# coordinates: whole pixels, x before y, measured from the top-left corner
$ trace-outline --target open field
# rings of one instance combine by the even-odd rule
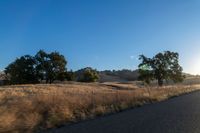
[[[164,100],[174,96],[177,96],[184,93],[188,93],[193,91],[200,90],[200,84],[173,85],[169,86],[161,87],[147,87],[141,86],[138,82],[122,83],[111,82],[105,83],[82,83],[70,82],[72,83],[60,84],[46,85],[42,84],[34,85],[24,85],[8,86],[0,87],[0,132],[31,132],[59,126],[65,123],[78,121],[103,115],[108,113],[117,112],[129,108],[143,105],[143,104],[155,102]]]

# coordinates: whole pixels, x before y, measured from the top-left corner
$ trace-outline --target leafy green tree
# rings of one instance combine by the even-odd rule
[[[48,55],[45,51],[41,50],[35,55],[36,63],[37,64],[36,67],[37,75],[40,81],[41,83],[41,81],[46,80],[46,84],[48,82],[47,79],[47,71],[49,66],[49,62],[50,60]]]
[[[10,79],[11,84],[23,84],[38,83],[37,76],[35,68],[36,67],[35,62],[36,64],[34,57],[33,57],[29,55],[24,55],[26,56],[23,56],[17,59],[12,63],[8,65],[5,69],[6,76],[7,75],[8,75]]]
[[[76,72],[76,76],[78,81],[83,82],[95,82],[99,79],[99,75],[97,71],[89,67],[82,69]]]
[[[184,78],[184,77],[182,74],[182,68],[179,64],[179,54],[175,52],[167,51],[166,51],[162,53],[159,53],[152,58],[148,58],[141,54],[139,59],[143,61],[139,65],[139,72],[140,74],[139,78],[149,84],[152,80],[156,79],[158,81],[158,85],[161,86],[163,85],[165,79],[166,81],[171,80],[175,82],[182,82]]]
[[[75,75],[73,71],[72,70],[70,71],[65,71],[58,74],[57,80],[64,81],[65,80],[69,81],[73,81],[75,79]]]
[[[45,52],[42,50],[40,50],[36,55],[35,57],[37,62],[37,66],[36,68],[38,76],[40,79],[41,80],[46,80],[46,83],[51,83],[55,80],[61,79],[62,78],[62,74],[66,71],[66,68],[67,62],[64,56],[57,52],[53,52],[49,54]]]
[[[57,78],[57,80],[64,81],[67,79],[67,71],[62,72],[58,73]]]
[[[57,52],[53,52],[49,54],[50,62],[49,64],[48,75],[49,82],[52,83],[53,81],[59,79],[57,78],[59,74],[64,73],[66,69],[67,61],[66,61],[64,56]]]
[[[75,78],[75,73],[71,70],[72,71],[68,71],[66,75],[66,79],[69,81],[73,81]]]
[[[26,55],[16,59],[15,61],[6,67],[5,72],[10,78],[11,85],[12,84],[18,84],[35,83],[42,82],[40,81],[46,80],[46,83],[51,83],[55,80],[62,80],[66,79],[66,74],[64,73],[67,73],[66,68],[67,60],[66,62],[65,57],[57,52],[53,52],[49,54],[42,50],[41,50],[35,55],[35,57],[29,56],[31,55]]]

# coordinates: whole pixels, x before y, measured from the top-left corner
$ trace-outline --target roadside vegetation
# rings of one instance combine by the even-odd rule
[[[182,85],[170,86],[158,87],[154,86],[150,87],[145,87],[140,85],[140,82],[133,82],[124,84],[120,83],[83,83],[72,82],[64,84],[54,84],[50,85],[46,84],[30,85],[20,85],[8,86],[0,87],[0,132],[13,132],[17,133],[26,132],[35,132],[43,130],[60,126],[64,124],[71,123],[87,119],[92,118],[110,113],[118,112],[130,108],[140,106],[146,104],[160,101],[168,99],[168,98],[195,91],[200,89],[200,85]]]

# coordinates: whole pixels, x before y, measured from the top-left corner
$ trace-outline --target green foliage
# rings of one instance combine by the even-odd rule
[[[179,60],[179,54],[175,52],[166,51],[163,53],[159,53],[152,58],[148,58],[141,54],[139,59],[143,61],[139,65],[139,72],[140,74],[139,79],[140,79],[149,84],[151,81],[155,79],[158,80],[158,83],[161,87],[163,84],[164,80],[171,80],[175,82],[182,82],[184,78],[182,71],[183,70],[179,63],[178,58]]]
[[[65,77],[68,81],[72,81],[75,80],[75,74],[72,70],[66,73],[66,77]]]
[[[67,72],[66,71],[58,73],[57,78],[57,80],[64,81],[65,80],[67,76]]]
[[[55,80],[62,80],[66,79],[65,73],[66,71],[66,66],[67,62],[65,59],[65,57],[57,52],[53,52],[49,54],[42,50],[41,50],[35,55],[35,57],[29,56],[31,55],[26,55],[21,57],[12,63],[5,69],[5,72],[8,76],[9,74],[11,84],[19,84],[32,83],[36,83],[40,82],[44,80],[47,82],[45,83],[51,83]],[[64,77],[63,75],[64,73]]]
[[[73,71],[72,70],[68,72],[66,71],[59,73],[57,79],[61,81],[67,80],[68,81],[73,81],[75,79],[75,75]]]
[[[16,60],[8,66],[5,70],[6,75],[10,77],[9,79],[11,84],[18,84],[37,83],[45,81],[47,82],[45,83],[52,83],[56,80],[58,80],[62,81],[66,80],[70,81],[75,80],[75,74],[72,70],[68,72],[66,68],[67,62],[64,56],[57,52],[46,53],[45,51],[41,50],[37,52],[37,53],[34,57],[27,55],[23,56]],[[97,71],[91,68],[86,68],[81,70],[81,74],[78,76],[77,81],[86,82],[94,82],[98,80],[99,76]]]
[[[99,79],[99,75],[97,71],[89,67],[82,69],[76,72],[77,81],[84,82],[95,82]]]
[[[66,61],[64,56],[59,54],[58,52],[53,52],[49,54],[45,52],[42,50],[40,50],[36,55],[35,57],[37,64],[36,70],[39,78],[41,79],[39,80],[46,80],[46,83],[51,83],[55,80],[59,78],[58,77],[63,80],[61,74],[62,76],[66,69],[66,67],[67,61]]]
[[[35,67],[36,67],[35,62],[36,64],[34,57],[33,57],[29,55],[24,55],[26,56],[23,56],[18,59],[17,59],[12,63],[5,68],[5,72],[8,76],[9,74],[10,79],[10,83],[13,84],[18,84],[37,83],[38,81],[36,72]]]

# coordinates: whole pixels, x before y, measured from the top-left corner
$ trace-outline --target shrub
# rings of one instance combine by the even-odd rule
[[[82,69],[76,72],[77,81],[84,82],[95,82],[99,79],[99,75],[97,71],[96,70],[89,67]]]

